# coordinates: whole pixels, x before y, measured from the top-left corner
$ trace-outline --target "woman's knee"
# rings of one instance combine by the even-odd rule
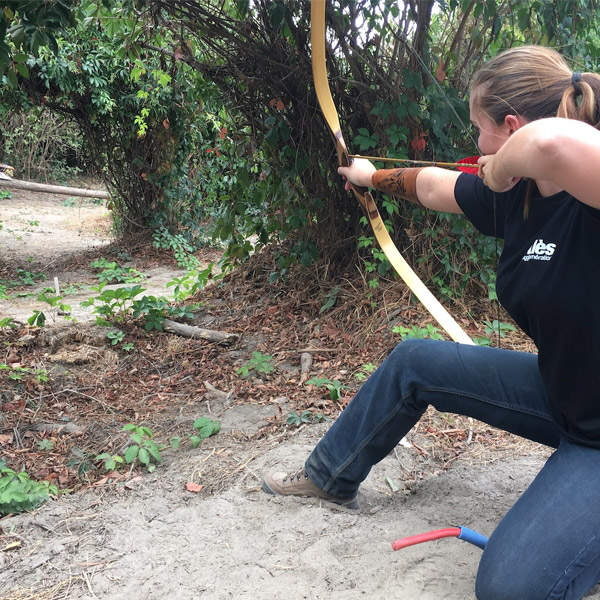
[[[480,563],[476,580],[476,600],[548,600],[555,597],[550,595],[551,587],[549,573],[535,572],[528,568],[528,561],[515,561],[511,555],[511,549],[506,547],[505,552],[491,556],[485,552]]]
[[[428,339],[407,339],[396,346],[389,356],[387,360],[397,366],[418,368],[423,365],[431,364],[433,355],[439,351],[440,347],[440,342]]]
[[[492,569],[488,568],[483,571],[480,566],[477,576],[475,590],[477,600],[537,600],[541,597],[537,595],[531,595],[532,591],[527,582],[520,582],[516,580],[519,576],[511,576],[505,572],[501,572],[497,569]]]
[[[448,352],[455,353],[454,343],[427,339],[407,339],[396,346],[385,362],[385,368],[399,376],[403,387],[416,385],[421,386],[426,386],[432,383],[432,379],[438,375],[439,365],[445,361],[444,357]]]

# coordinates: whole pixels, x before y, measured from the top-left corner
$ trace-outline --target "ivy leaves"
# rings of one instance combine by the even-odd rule
[[[72,0],[40,0],[4,1],[0,17],[0,76],[5,75],[8,82],[13,88],[17,86],[17,75],[27,78],[30,74],[26,63],[29,53],[37,57],[40,47],[49,47],[54,53],[58,53],[58,44],[56,36],[72,22]]]

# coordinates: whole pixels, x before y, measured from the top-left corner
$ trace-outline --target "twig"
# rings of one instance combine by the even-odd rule
[[[68,388],[60,391],[56,392],[56,395],[61,394],[65,394],[69,393],[77,395],[88,399],[96,402],[104,408],[110,412],[115,412],[113,408],[101,400],[93,396],[88,395],[76,390],[73,390]]]
[[[468,417],[469,424],[469,428],[466,443],[468,445],[471,443],[473,435],[474,423],[474,421],[472,417]]]
[[[97,600],[97,596],[94,593],[92,588],[91,583],[87,574],[84,570],[82,574],[85,580],[88,589],[93,598]]]

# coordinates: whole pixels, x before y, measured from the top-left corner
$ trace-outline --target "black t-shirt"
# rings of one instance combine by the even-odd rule
[[[556,424],[564,436],[576,443],[600,448],[600,321],[599,314],[600,292],[600,211],[577,200],[566,191],[544,198],[535,193],[531,197],[528,217],[523,217],[527,182],[520,182],[509,192],[494,195],[476,175],[460,174],[455,187],[455,198],[467,217],[482,234],[504,238],[503,251],[498,263],[496,288],[499,300],[516,322],[534,341],[538,349],[538,365],[548,394],[549,408]]]

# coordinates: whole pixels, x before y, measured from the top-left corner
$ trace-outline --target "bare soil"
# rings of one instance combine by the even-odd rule
[[[480,550],[453,538],[393,552],[390,543],[399,537],[454,525],[464,525],[488,535],[535,475],[548,454],[547,449],[451,415],[428,414],[395,451],[375,467],[361,489],[359,511],[342,510],[317,501],[266,496],[260,489],[263,474],[271,469],[297,469],[330,424],[310,422],[297,427],[285,424],[291,411],[335,418],[360,383],[357,377],[367,362],[378,363],[394,345],[389,316],[400,312],[407,323],[425,318],[402,296],[375,316],[370,326],[357,331],[355,317],[361,306],[319,317],[319,300],[305,294],[270,294],[260,280],[261,260],[255,261],[251,278],[246,271],[232,275],[224,286],[211,285],[195,300],[204,303],[193,324],[239,334],[242,341],[230,348],[148,331],[133,321],[120,325],[135,348],[129,355],[114,348],[92,322],[93,314],[78,307],[98,278],[88,265],[95,258],[123,256],[110,238],[110,218],[105,208],[87,203],[68,208],[58,196],[15,193],[1,201],[0,279],[16,282],[17,269],[45,273],[49,280],[8,289],[10,298],[0,304],[0,314],[24,322],[38,304],[35,295],[19,296],[59,278],[61,287],[81,283],[81,289],[68,300],[78,321],[72,324],[59,315],[41,331],[22,326],[3,332],[0,362],[49,372],[49,382],[1,379],[0,456],[12,469],[26,468],[32,477],[51,481],[69,491],[32,512],[0,519],[0,600],[77,598],[94,599],[234,598],[464,600],[472,598]],[[122,426],[129,423],[148,426],[163,449],[163,461],[152,474],[135,467],[107,473],[93,457],[102,452],[122,454],[128,442]],[[143,285],[157,295],[169,295],[165,284],[179,271],[171,259],[147,245],[128,245],[128,263],[147,275]],[[299,349],[316,347],[311,375],[338,379],[348,386],[339,402],[333,402],[319,389],[304,384]],[[221,432],[194,449],[185,441],[178,450],[169,449],[168,440],[177,434],[187,439],[200,415],[221,420]],[[273,373],[241,377],[236,371],[251,358],[253,350],[272,355]],[[71,424],[61,432],[39,426],[45,424]],[[207,262],[216,258],[213,249],[202,256]]]

